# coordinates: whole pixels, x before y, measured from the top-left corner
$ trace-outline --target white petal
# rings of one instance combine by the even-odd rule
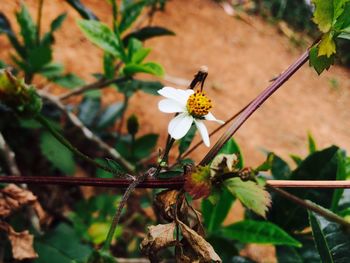
[[[216,119],[213,114],[209,112],[208,114],[204,116],[205,119],[209,121],[215,121],[219,123],[220,124],[224,124],[225,122],[221,120]]]
[[[210,142],[208,132],[206,127],[202,121],[200,120],[196,120],[196,119],[194,120],[197,127],[205,145],[208,147],[210,146]]]
[[[163,87],[162,89],[158,90],[158,93],[163,96],[167,98],[172,99],[178,102],[182,105],[185,106],[187,102],[189,96],[193,94],[194,92],[193,90],[189,89],[185,90],[177,89],[170,87]]]
[[[158,103],[158,107],[161,112],[168,113],[173,113],[182,112],[186,111],[186,108],[176,101],[171,99],[163,99]]]
[[[186,134],[189,130],[193,122],[193,117],[189,115],[186,113],[182,113],[180,114],[171,120],[168,126],[168,131],[171,137],[175,139],[180,139],[186,135]]]

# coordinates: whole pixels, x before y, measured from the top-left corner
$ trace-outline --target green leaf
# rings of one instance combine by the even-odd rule
[[[336,53],[336,46],[333,37],[333,33],[331,32],[327,32],[329,33],[324,34],[318,46],[318,56],[325,56],[328,58],[332,56],[332,55]]]
[[[336,179],[337,181],[342,180],[346,180],[347,175],[346,170],[347,161],[346,158],[346,153],[343,151],[339,150],[337,153],[337,159],[338,161]],[[335,214],[338,210],[338,208],[339,202],[343,194],[344,190],[345,189],[336,189],[334,192],[332,199],[331,209]]]
[[[350,33],[345,32],[341,33],[338,37],[341,38],[348,40],[350,40]]]
[[[172,31],[162,27],[156,26],[147,26],[149,27],[144,27],[135,31],[134,31],[127,35],[123,38],[123,42],[126,46],[130,40],[130,39],[135,38],[141,41],[144,41],[151,38],[161,36],[171,36],[176,34]]]
[[[142,48],[140,49],[134,53],[133,54],[131,60],[132,63],[139,64],[146,58],[151,51],[151,49],[149,48]]]
[[[23,38],[25,46],[28,50],[36,45],[36,37],[37,29],[27,8],[25,4],[23,3],[22,2],[20,12],[16,13],[16,17],[21,29],[21,34]]]
[[[59,263],[70,263],[79,261],[81,262],[85,262],[92,251],[92,248],[86,245],[81,243],[74,229],[66,224],[61,223],[53,230],[41,237],[36,238],[34,246],[39,256],[37,259],[33,260],[34,263],[42,263],[46,262]]]
[[[335,180],[337,172],[337,162],[338,164],[337,155],[338,147],[334,146],[318,151],[308,156],[291,174],[288,179],[291,180]],[[307,214],[305,209],[297,206],[292,202],[274,193],[272,201],[273,205],[270,210],[267,218],[272,222],[278,225],[289,232],[290,231],[301,230],[308,226]],[[325,189],[320,191],[316,189],[288,189],[288,192],[301,198],[310,200],[319,204],[324,207],[328,208],[331,206],[331,202],[334,190],[330,189]]]
[[[219,154],[236,154],[238,157],[239,161],[237,165],[237,168],[243,169],[244,165],[243,156],[240,149],[238,145],[233,138],[226,143],[225,144],[220,151]]]
[[[274,154],[273,153],[273,158],[271,166],[271,172],[274,179],[283,180],[284,180],[288,179],[291,173],[291,171],[289,165],[283,159],[278,156]]]
[[[295,164],[299,166],[302,162],[302,158],[300,156],[293,154],[291,154],[290,157],[294,162]]]
[[[317,148],[316,143],[311,133],[308,133],[308,140],[309,154],[311,154],[317,151]]]
[[[319,56],[318,54],[319,52],[317,47],[313,47],[312,49],[311,47],[309,54],[310,58],[309,60],[310,66],[312,66],[316,71],[319,75],[326,69],[327,71],[330,67],[334,62],[334,56],[329,57],[325,56]]]
[[[43,132],[40,138],[40,147],[43,154],[53,165],[55,167],[60,170],[64,173],[68,175],[74,174],[75,170],[75,163],[72,152],[63,145],[54,137],[48,132]]]
[[[242,202],[245,206],[253,211],[260,216],[265,217],[269,206],[270,206],[271,202],[269,193],[260,185],[259,185],[254,182],[250,181],[243,182],[240,178],[232,178],[225,181],[224,184],[226,188]]]
[[[66,0],[66,2],[72,6],[81,16],[82,18],[90,20],[98,20],[97,16],[89,9],[82,4],[80,0]]]
[[[315,244],[323,262],[330,262],[334,263],[347,262],[350,257],[350,238],[348,234],[344,232],[341,226],[333,222],[331,222],[320,216],[314,213],[309,211],[309,218],[310,224],[312,228],[312,232],[314,237]]]
[[[105,78],[110,79],[112,79],[115,75],[114,57],[110,54],[105,52],[104,54],[103,61],[104,74]]]
[[[113,32],[107,25],[103,23],[98,21],[88,20],[79,20],[78,24],[80,28],[88,39],[93,43],[107,52],[115,56],[116,57],[120,57],[122,52],[121,51],[121,46],[117,37]]]
[[[28,49],[28,53],[27,62],[29,66],[29,70],[32,72],[38,72],[42,70],[52,59],[52,51],[50,46],[48,45],[41,45],[33,47],[29,51]]]
[[[215,203],[212,203],[209,198],[202,199],[201,208],[202,206],[202,212],[204,223],[209,234],[214,232],[218,230],[218,229],[222,224],[229,212],[234,200],[235,200],[234,196],[225,188],[222,188],[217,194],[219,195],[215,198],[217,199]]]
[[[276,225],[272,223],[264,221],[244,220],[225,227],[219,230],[220,235],[224,237],[232,239],[237,240],[243,243],[254,243],[265,244],[282,245],[286,245],[298,247],[301,247],[301,243],[296,240],[283,230]]]
[[[85,81],[76,75],[72,73],[68,73],[68,74],[56,77],[52,79],[52,81],[61,86],[66,88],[71,89],[79,87],[85,85]]]
[[[47,78],[51,80],[52,79],[56,78],[62,75],[64,68],[62,64],[51,63],[46,65],[40,70],[40,74],[41,74]]]
[[[157,76],[162,76],[164,75],[164,71],[163,67],[159,64],[154,62],[149,62],[142,64],[138,64],[130,63],[125,66],[123,70],[124,74],[128,76],[131,76],[135,74],[136,73],[146,73]]]
[[[7,18],[1,11],[0,14],[0,34],[5,33],[10,41],[12,45],[21,57],[24,58],[25,56],[25,50],[23,46],[20,43],[11,27],[10,21]]]
[[[86,96],[85,96],[82,102],[79,106],[79,111],[78,116],[81,121],[87,126],[91,126],[94,122],[100,111],[101,104],[101,100],[98,98],[94,98]]]
[[[134,150],[134,154],[137,159],[141,159],[146,157],[150,154],[151,154],[157,143],[158,137],[160,137],[156,134],[148,134],[139,138],[135,141]]]
[[[120,33],[122,33],[130,27],[136,20],[141,13],[141,12],[145,5],[145,1],[139,1],[126,6],[122,11],[122,18],[120,22],[119,29]]]
[[[117,118],[120,117],[124,107],[124,104],[121,102],[117,102],[108,106],[101,114],[98,119],[97,126],[97,128],[102,129],[114,124]]]
[[[67,17],[67,13],[62,13],[52,21],[50,27],[50,31],[46,33],[43,37],[42,42],[41,40],[42,45],[48,45],[52,43],[53,41],[53,33],[57,30],[62,26],[62,24],[66,18]]]
[[[192,126],[185,136],[180,140],[179,147],[179,155],[182,155],[188,149],[192,142],[195,136],[196,131],[196,127],[197,126],[193,125]]]

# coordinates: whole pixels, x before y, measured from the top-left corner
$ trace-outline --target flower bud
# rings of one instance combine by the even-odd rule
[[[127,127],[128,133],[132,135],[133,136],[135,136],[139,129],[139,123],[137,118],[134,114],[130,116],[127,121]]]
[[[24,80],[15,78],[9,71],[4,70],[0,70],[0,102],[10,109],[23,118],[32,118],[41,111],[42,105],[42,101],[36,92],[35,87],[24,84]]]

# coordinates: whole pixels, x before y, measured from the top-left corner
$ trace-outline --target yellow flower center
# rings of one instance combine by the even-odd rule
[[[198,90],[188,98],[187,103],[187,109],[190,114],[195,117],[200,118],[208,114],[210,109],[212,108],[212,104],[210,99],[208,98],[204,92]]]

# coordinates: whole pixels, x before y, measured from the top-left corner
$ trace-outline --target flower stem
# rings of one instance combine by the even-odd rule
[[[199,164],[200,165],[204,166],[210,163],[224,145],[235,133],[243,124],[263,103],[277,90],[296,72],[308,61],[309,57],[309,50],[307,50],[284,72],[269,86],[244,110],[233,124],[229,128],[219,139],[213,147],[209,151]]]
[[[120,174],[120,172],[113,169],[107,166],[102,165],[80,151],[74,146],[64,137],[55,129],[51,126],[49,122],[41,115],[39,114],[36,118],[36,120],[40,123],[61,143],[78,156],[96,167],[104,170],[113,174]]]

